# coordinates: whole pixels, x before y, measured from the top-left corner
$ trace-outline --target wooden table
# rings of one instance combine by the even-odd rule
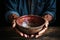
[[[60,27],[59,27],[51,26],[53,27],[49,27],[46,33],[41,37],[37,39],[33,38],[32,39],[28,39],[20,37],[18,34],[9,27],[0,27],[0,40],[60,40]]]

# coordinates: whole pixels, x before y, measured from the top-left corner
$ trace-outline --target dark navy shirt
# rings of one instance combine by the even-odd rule
[[[6,12],[6,16],[5,14],[6,19],[8,19],[8,15],[13,14],[15,14],[19,16],[32,14],[33,15],[39,15],[48,14],[52,15],[53,18],[57,17],[55,16],[56,10],[56,0],[6,0],[6,9],[8,9]]]

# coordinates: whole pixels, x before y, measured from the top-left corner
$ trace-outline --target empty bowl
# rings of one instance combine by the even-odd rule
[[[18,30],[26,34],[34,34],[42,30],[45,24],[45,21],[42,17],[34,15],[26,15],[19,17],[16,21],[16,25],[17,23],[16,27]]]

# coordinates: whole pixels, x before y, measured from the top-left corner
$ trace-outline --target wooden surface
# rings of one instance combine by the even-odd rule
[[[20,37],[18,34],[9,27],[0,27],[0,40],[60,40],[60,27],[56,27],[52,26],[54,27],[49,27],[47,31],[43,36],[38,38],[39,39],[31,38],[33,39],[28,39]]]

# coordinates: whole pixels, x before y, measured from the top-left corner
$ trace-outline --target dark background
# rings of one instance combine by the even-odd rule
[[[5,8],[4,5],[5,3],[4,3],[4,0],[0,0],[0,40],[21,40],[20,36],[16,32],[10,29],[10,27],[8,27],[8,23],[5,21],[5,17],[4,17],[5,13],[4,13],[5,11],[4,10],[5,10]],[[44,37],[41,40],[43,39],[43,40],[50,40],[51,39],[51,40],[54,40],[55,39],[55,40],[60,40],[60,27],[59,27],[60,26],[60,10],[59,9],[60,9],[60,0],[56,0],[56,19],[55,22],[51,24],[52,25],[52,27],[48,29],[48,31],[47,32],[46,35],[44,35]],[[22,38],[22,40],[25,40]],[[47,39],[45,39],[46,37]],[[54,26],[54,27],[53,26]],[[40,39],[39,39],[40,40]]]
[[[6,21],[4,15],[5,15],[4,11],[5,13],[4,9],[5,10],[4,4],[5,4],[3,0],[0,0],[0,26],[7,26],[8,24]],[[60,25],[60,9],[59,11],[60,7],[60,0],[56,0],[56,18],[55,22],[50,25],[55,26],[60,26],[59,23]]]

